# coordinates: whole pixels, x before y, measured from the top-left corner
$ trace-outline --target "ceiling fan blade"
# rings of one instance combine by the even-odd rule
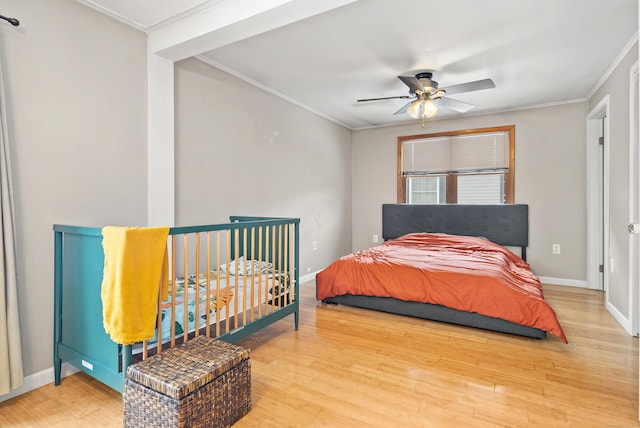
[[[414,101],[412,101],[406,104],[394,113],[394,115],[405,114],[408,108],[413,102]]]
[[[397,76],[398,78],[410,88],[410,93],[414,93],[418,91],[424,91],[424,89],[422,85],[418,79],[416,77],[412,76]]]
[[[440,106],[459,112],[463,113],[470,110],[475,107],[471,104],[470,104],[449,98],[443,96],[435,105]]]
[[[408,95],[403,95],[401,96],[382,97],[378,98],[360,99],[357,100],[357,102],[364,102],[381,100],[398,99],[403,99],[414,98]]]
[[[494,88],[495,86],[494,82],[490,78],[481,80],[454,85],[447,87],[443,88],[446,92],[447,95],[457,94],[458,93],[468,92],[486,89]]]

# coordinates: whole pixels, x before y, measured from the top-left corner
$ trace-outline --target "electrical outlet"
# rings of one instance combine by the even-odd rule
[[[560,244],[552,244],[552,254],[559,254],[561,253],[561,249]]]
[[[313,250],[317,250],[318,246],[317,243],[318,242],[314,240],[312,243]]]
[[[378,243],[379,241],[379,235],[375,234],[373,234],[372,241],[373,239],[373,243]]]

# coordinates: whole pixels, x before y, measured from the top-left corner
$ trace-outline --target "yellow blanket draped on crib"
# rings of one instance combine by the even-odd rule
[[[169,227],[158,227],[146,228],[106,226],[102,230],[105,259],[101,295],[103,306],[103,323],[105,330],[114,342],[121,344],[130,344],[153,338],[156,323],[158,296],[162,282],[162,292],[166,299],[168,274],[167,240]]]

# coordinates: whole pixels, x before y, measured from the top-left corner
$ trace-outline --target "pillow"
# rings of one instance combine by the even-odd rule
[[[222,273],[226,273],[230,275],[236,275],[236,265],[237,267],[237,274],[246,276],[253,275],[258,275],[267,273],[272,269],[272,264],[263,261],[255,260],[251,261],[249,260],[245,260],[243,255],[236,260],[232,260],[228,265],[226,264],[220,266],[220,270]]]

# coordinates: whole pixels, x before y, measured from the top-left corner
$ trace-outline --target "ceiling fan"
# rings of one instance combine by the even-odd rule
[[[414,99],[394,113],[395,115],[406,113],[412,117],[418,119],[423,119],[433,117],[437,111],[437,105],[459,112],[465,113],[474,107],[473,105],[443,96],[448,95],[485,89],[495,88],[495,83],[490,79],[486,79],[454,85],[444,88],[439,88],[436,81],[432,80],[433,72],[422,72],[412,76],[396,76],[409,87],[409,95],[376,98],[362,99],[357,100],[357,102],[363,102],[392,99]]]

